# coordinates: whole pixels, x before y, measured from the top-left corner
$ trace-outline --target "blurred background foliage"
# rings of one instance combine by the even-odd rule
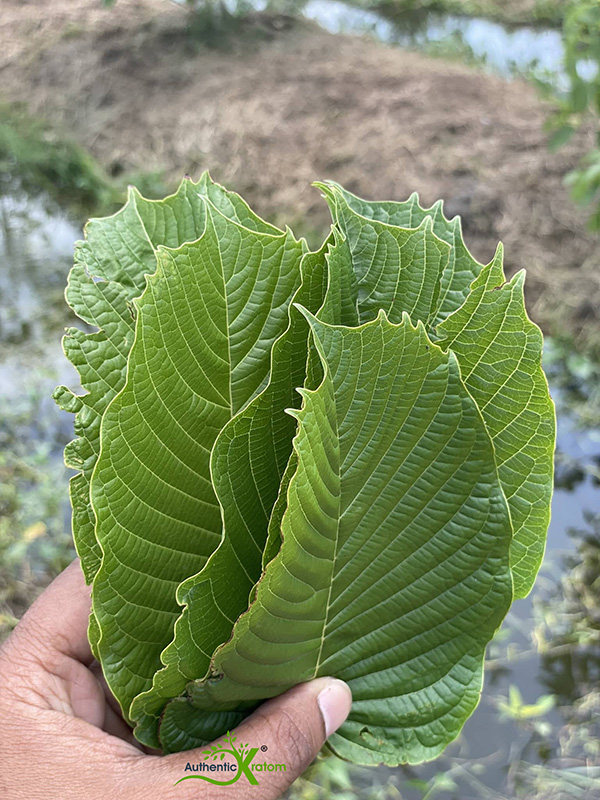
[[[563,91],[556,96],[551,87],[541,81],[540,85],[546,96],[554,97],[556,107],[547,126],[551,132],[549,147],[556,149],[567,143],[578,128],[592,118],[597,129],[600,116],[600,4],[595,0],[582,0],[567,7],[563,25],[564,61],[566,84]],[[592,230],[600,231],[600,131],[596,130],[594,145],[582,158],[578,167],[567,174],[565,180],[571,191],[571,195],[575,202],[590,209],[589,223]]]
[[[75,323],[62,299],[73,247],[86,217],[116,211],[132,182],[148,197],[165,196],[184,174],[210,167],[213,177],[244,193],[258,211],[278,224],[289,223],[315,245],[327,230],[326,210],[308,186],[312,178],[331,177],[364,196],[403,198],[416,188],[427,204],[444,195],[448,215],[461,214],[467,243],[482,261],[491,256],[498,238],[507,244],[507,273],[527,266],[528,308],[546,333],[545,366],[558,412],[559,430],[553,515],[544,565],[532,596],[516,604],[489,649],[483,700],[458,741],[437,761],[420,767],[361,769],[324,754],[288,792],[292,800],[481,800],[591,800],[600,796],[600,244],[600,5],[594,0],[254,0],[172,4],[166,0],[55,0],[50,12],[41,0],[4,0],[0,55],[0,352],[0,639],[7,635],[36,596],[73,557],[64,446],[72,436],[72,420],[58,411],[49,397],[56,383],[78,384],[60,349],[61,328]]]

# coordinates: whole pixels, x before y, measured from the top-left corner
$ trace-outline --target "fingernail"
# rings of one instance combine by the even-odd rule
[[[317,699],[318,705],[325,725],[326,737],[328,737],[339,728],[346,719],[350,711],[352,699],[351,691],[348,685],[341,680],[332,678],[326,687],[318,694]]]

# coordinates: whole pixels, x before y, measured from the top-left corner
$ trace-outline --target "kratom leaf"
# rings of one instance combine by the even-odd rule
[[[257,703],[250,704],[243,710],[236,709],[231,711],[199,712],[189,701],[187,697],[180,697],[170,701],[166,706],[161,716],[160,729],[161,746],[164,754],[168,754],[203,746],[207,742],[219,738],[225,730],[233,729],[243,722],[252,709],[256,707]]]
[[[327,291],[318,314],[319,318],[331,324],[339,324],[351,327],[357,326],[360,322],[358,304],[358,286],[349,245],[344,235],[334,226],[332,233],[331,241],[327,249],[328,281]],[[309,380],[314,381],[316,377],[312,376]],[[318,372],[320,381],[321,374],[319,368]]]
[[[213,206],[226,217],[255,232],[272,234],[277,236],[281,234],[281,230],[275,226],[270,224],[254,213],[248,205],[237,193],[226,190],[220,185],[213,182],[206,170],[202,175],[196,187],[199,193],[207,197]]]
[[[432,231],[433,219],[425,215],[417,229],[406,229],[364,217],[353,209],[336,187],[323,184],[315,184],[323,190],[332,214],[346,240],[356,278],[359,318],[360,323],[371,320],[383,309],[392,323],[400,321],[406,311],[414,322],[421,321],[428,327],[434,323],[438,313],[442,275],[449,261],[450,246],[436,236]]]
[[[366,201],[349,192],[334,182],[327,182],[322,188],[330,187],[336,190],[338,198],[342,198],[350,209],[367,218],[403,228],[414,228],[420,226],[426,217],[431,218],[434,234],[451,246],[447,263],[441,278],[437,315],[432,324],[437,324],[462,305],[469,292],[471,284],[483,267],[471,254],[464,243],[459,216],[448,221],[443,212],[443,201],[438,201],[429,208],[420,207],[418,193],[413,193],[406,202]],[[343,223],[343,215],[339,222]]]
[[[262,393],[226,425],[216,441],[211,458],[211,475],[223,517],[223,537],[220,545],[199,574],[182,583],[177,592],[177,600],[185,608],[175,626],[173,641],[160,656],[165,667],[155,674],[152,690],[136,698],[130,713],[138,723],[135,734],[144,743],[159,747],[157,735],[160,714],[166,701],[183,693],[187,683],[206,673],[214,650],[229,638],[235,619],[247,609],[250,592],[261,576],[264,559],[276,554],[281,540],[277,519],[286,507],[279,488],[293,472],[288,468],[296,422],[284,409],[299,405],[300,396],[294,389],[306,383],[309,326],[303,314],[296,308],[289,308],[289,327],[273,347],[270,382]],[[305,255],[301,265],[302,283],[293,300],[309,310],[334,321],[356,324],[358,319],[352,267],[342,237],[337,232],[317,253]]]
[[[334,675],[349,682],[355,700],[348,720],[328,741],[337,754],[361,763],[414,763],[435,757],[456,735],[480,697],[484,649],[511,604],[512,587],[508,556],[511,534],[509,512],[497,476],[492,445],[479,412],[461,380],[456,358],[430,341],[422,325],[414,327],[406,316],[400,325],[390,324],[383,313],[358,329],[330,326],[309,317],[326,373],[317,391],[303,391],[304,404],[295,414],[300,424],[294,445],[299,466],[289,486],[288,507],[282,522],[283,545],[278,556],[268,565],[250,609],[236,623],[232,639],[213,657],[212,676],[189,689],[192,706],[213,711],[277,694],[294,684],[323,675]]]
[[[141,294],[145,286],[145,276],[156,270],[156,246],[176,247],[201,237],[205,223],[205,206],[198,194],[206,196],[227,216],[255,230],[267,233],[280,233],[277,229],[257,217],[240,197],[213,183],[206,172],[197,183],[185,178],[175,194],[161,201],[148,201],[134,189],[130,189],[126,205],[112,217],[90,220],[85,229],[86,240],[78,244],[75,253],[75,263],[69,277],[66,298],[73,311],[85,322],[97,328],[97,332],[85,333],[75,328],[69,328],[62,344],[66,354],[79,372],[82,387],[87,393],[80,398],[76,411],[73,405],[74,395],[63,386],[54,394],[60,406],[76,413],[76,438],[65,450],[66,465],[81,471],[71,480],[70,490],[73,513],[72,527],[75,544],[87,582],[91,582],[100,564],[101,554],[94,530],[95,522],[90,503],[89,482],[98,456],[101,418],[110,402],[124,386],[127,358],[133,341],[134,327],[132,300]]]
[[[92,479],[91,494],[96,520],[96,535],[104,555],[93,585],[93,610],[101,632],[97,648],[107,681],[127,715],[133,697],[150,688],[154,674],[160,667],[160,651],[169,643],[180,608],[174,598],[178,584],[199,571],[220,540],[221,514],[211,481],[209,458],[215,440],[228,421],[262,389],[269,372],[271,347],[287,325],[289,303],[299,283],[303,245],[289,233],[272,234],[252,231],[224,217],[208,200],[205,232],[199,240],[174,250],[158,248],[156,273],[148,278],[147,289],[135,305],[137,313],[136,337],[129,356],[126,385],[103,414],[101,450]]]
[[[523,288],[525,274],[521,270],[506,284],[502,266],[502,248],[498,249],[497,257],[483,270],[473,284],[471,292],[463,306],[437,327],[438,344],[453,351],[457,357],[465,385],[478,405],[494,445],[500,481],[510,508],[514,533],[511,549],[511,567],[513,574],[515,598],[525,597],[532,587],[543,557],[553,484],[553,463],[555,432],[554,408],[541,364],[542,336],[539,328],[530,321],[525,310]]]
[[[197,184],[186,180],[173,197],[149,202],[132,190],[126,207],[114,217],[90,223],[70,278],[68,296],[74,309],[96,332],[69,331],[64,345],[88,393],[80,397],[59,386],[56,402],[76,415],[76,440],[66,449],[68,462],[82,471],[73,480],[74,533],[87,580],[93,579],[90,641],[112,690],[141,741],[173,752],[210,742],[236,725],[262,701],[301,681],[327,673],[349,681],[355,695],[351,716],[329,742],[340,755],[362,763],[414,763],[434,757],[456,736],[480,696],[484,649],[516,595],[525,596],[540,565],[549,515],[555,416],[540,364],[541,335],[525,314],[521,273],[505,283],[501,248],[487,267],[474,260],[464,245],[458,219],[446,220],[440,203],[422,209],[415,194],[405,203],[363,201],[334,184],[321,184],[335,221],[329,238],[317,253],[256,216],[242,199],[218,186],[205,174]]]
[[[222,510],[223,524],[223,539],[200,573],[192,576],[177,588],[177,601],[184,609],[175,626],[173,640],[161,655],[164,668],[155,673],[151,690],[139,696],[132,705],[131,717],[137,721],[136,736],[146,744],[159,748],[158,725],[161,711],[166,701],[183,693],[188,682],[207,672],[214,649],[229,638],[235,619],[247,608],[249,594],[260,577],[269,520],[292,449],[295,421],[283,411],[288,407],[298,405],[300,399],[294,388],[304,385],[309,327],[305,318],[296,308],[290,308],[288,330],[273,344],[270,381],[265,389],[224,427],[214,444],[210,467],[214,489]],[[327,281],[325,261],[327,242],[319,252],[306,254],[301,263],[302,282],[294,299],[316,312],[323,303]]]
[[[380,239],[387,238],[388,231],[383,225],[417,224],[431,217],[436,232],[451,244],[448,266],[441,278],[442,288],[437,312],[424,321],[444,349],[451,348],[457,357],[466,386],[479,406],[494,444],[500,479],[513,518],[514,538],[510,551],[516,597],[525,597],[531,589],[542,560],[550,514],[550,504],[553,482],[553,456],[555,432],[554,410],[541,364],[542,342],[541,332],[526,316],[523,293],[524,272],[506,285],[502,266],[503,251],[500,246],[493,261],[484,267],[473,259],[463,243],[458,218],[448,223],[443,216],[440,202],[429,209],[420,208],[416,194],[406,203],[383,203],[363,201],[335,185],[324,185],[333,215],[354,244],[351,248],[353,265],[361,279],[362,295],[370,296],[381,290],[381,276],[373,267],[377,262],[375,254],[381,250]],[[380,228],[369,227],[364,218],[385,221]],[[423,268],[424,284],[429,274],[435,274],[426,261]],[[466,301],[450,313],[454,303],[465,294]],[[455,288],[448,289],[448,268]],[[385,258],[386,269],[393,260]],[[413,319],[417,316],[407,308]]]
[[[127,204],[116,216],[103,220],[91,220],[86,227],[86,241],[79,244],[75,253],[75,264],[70,274],[66,295],[68,303],[83,321],[98,328],[98,332],[87,334],[75,328],[68,329],[63,344],[65,352],[79,372],[81,383],[87,394],[82,396],[76,419],[75,431],[78,436],[65,450],[65,460],[68,466],[82,471],[71,480],[70,488],[73,511],[73,535],[86,580],[90,583],[99,566],[101,554],[94,532],[94,519],[89,500],[89,482],[99,451],[100,422],[105,409],[123,385],[128,353],[133,339],[133,318],[127,304],[143,290],[144,275],[155,268],[154,252],[144,233],[134,207],[135,197],[131,192]],[[60,386],[60,393],[55,396],[63,408],[68,408],[68,393]]]

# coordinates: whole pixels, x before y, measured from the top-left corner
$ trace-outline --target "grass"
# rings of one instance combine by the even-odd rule
[[[22,187],[27,191],[35,193],[42,191],[47,193],[62,204],[74,205],[86,212],[92,209],[105,209],[117,200],[117,188],[90,154],[69,138],[60,136],[44,122],[30,116],[18,106],[2,106],[0,110],[0,171],[3,183],[9,183],[17,179]]]
[[[68,473],[62,462],[60,450],[66,442],[58,439],[54,421],[56,414],[54,407],[49,414],[44,411],[46,394],[44,381],[40,381],[26,396],[0,397],[0,642],[8,635],[21,615],[50,580],[69,564],[75,555],[68,523]]]
[[[557,27],[561,25],[570,0],[374,0],[371,5],[380,7],[392,12],[444,12],[468,16],[478,16],[487,18],[510,25],[528,24],[533,25],[546,25]]]
[[[125,199],[127,183],[135,183],[142,193],[151,198],[163,196],[169,191],[161,174],[156,172],[110,176],[91,154],[64,133],[55,129],[44,120],[30,116],[21,105],[0,105],[0,192],[8,192],[16,183],[20,188],[33,195],[44,193],[80,218],[113,212]]]

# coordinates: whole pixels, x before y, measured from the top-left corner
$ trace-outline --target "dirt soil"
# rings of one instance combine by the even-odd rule
[[[548,112],[532,88],[520,81],[508,82],[453,64],[356,38],[334,37],[312,26],[283,17],[252,16],[215,49],[189,37],[186,11],[163,0],[121,0],[109,11],[93,0],[3,0],[0,21],[0,90],[5,101],[23,101],[31,113],[43,115],[84,144],[113,174],[133,170],[163,170],[171,180],[209,168],[214,178],[243,193],[259,213],[280,224],[286,222],[303,234],[327,229],[327,208],[310,181],[331,177],[365,198],[403,199],[416,189],[426,204],[445,197],[447,215],[461,214],[467,243],[480,260],[490,260],[499,239],[505,243],[508,274],[524,266],[528,271],[527,292],[532,316],[548,331],[570,330],[582,341],[600,346],[600,239],[585,232],[585,215],[573,206],[561,181],[591,140],[585,132],[556,155],[548,152],[542,127]]]

